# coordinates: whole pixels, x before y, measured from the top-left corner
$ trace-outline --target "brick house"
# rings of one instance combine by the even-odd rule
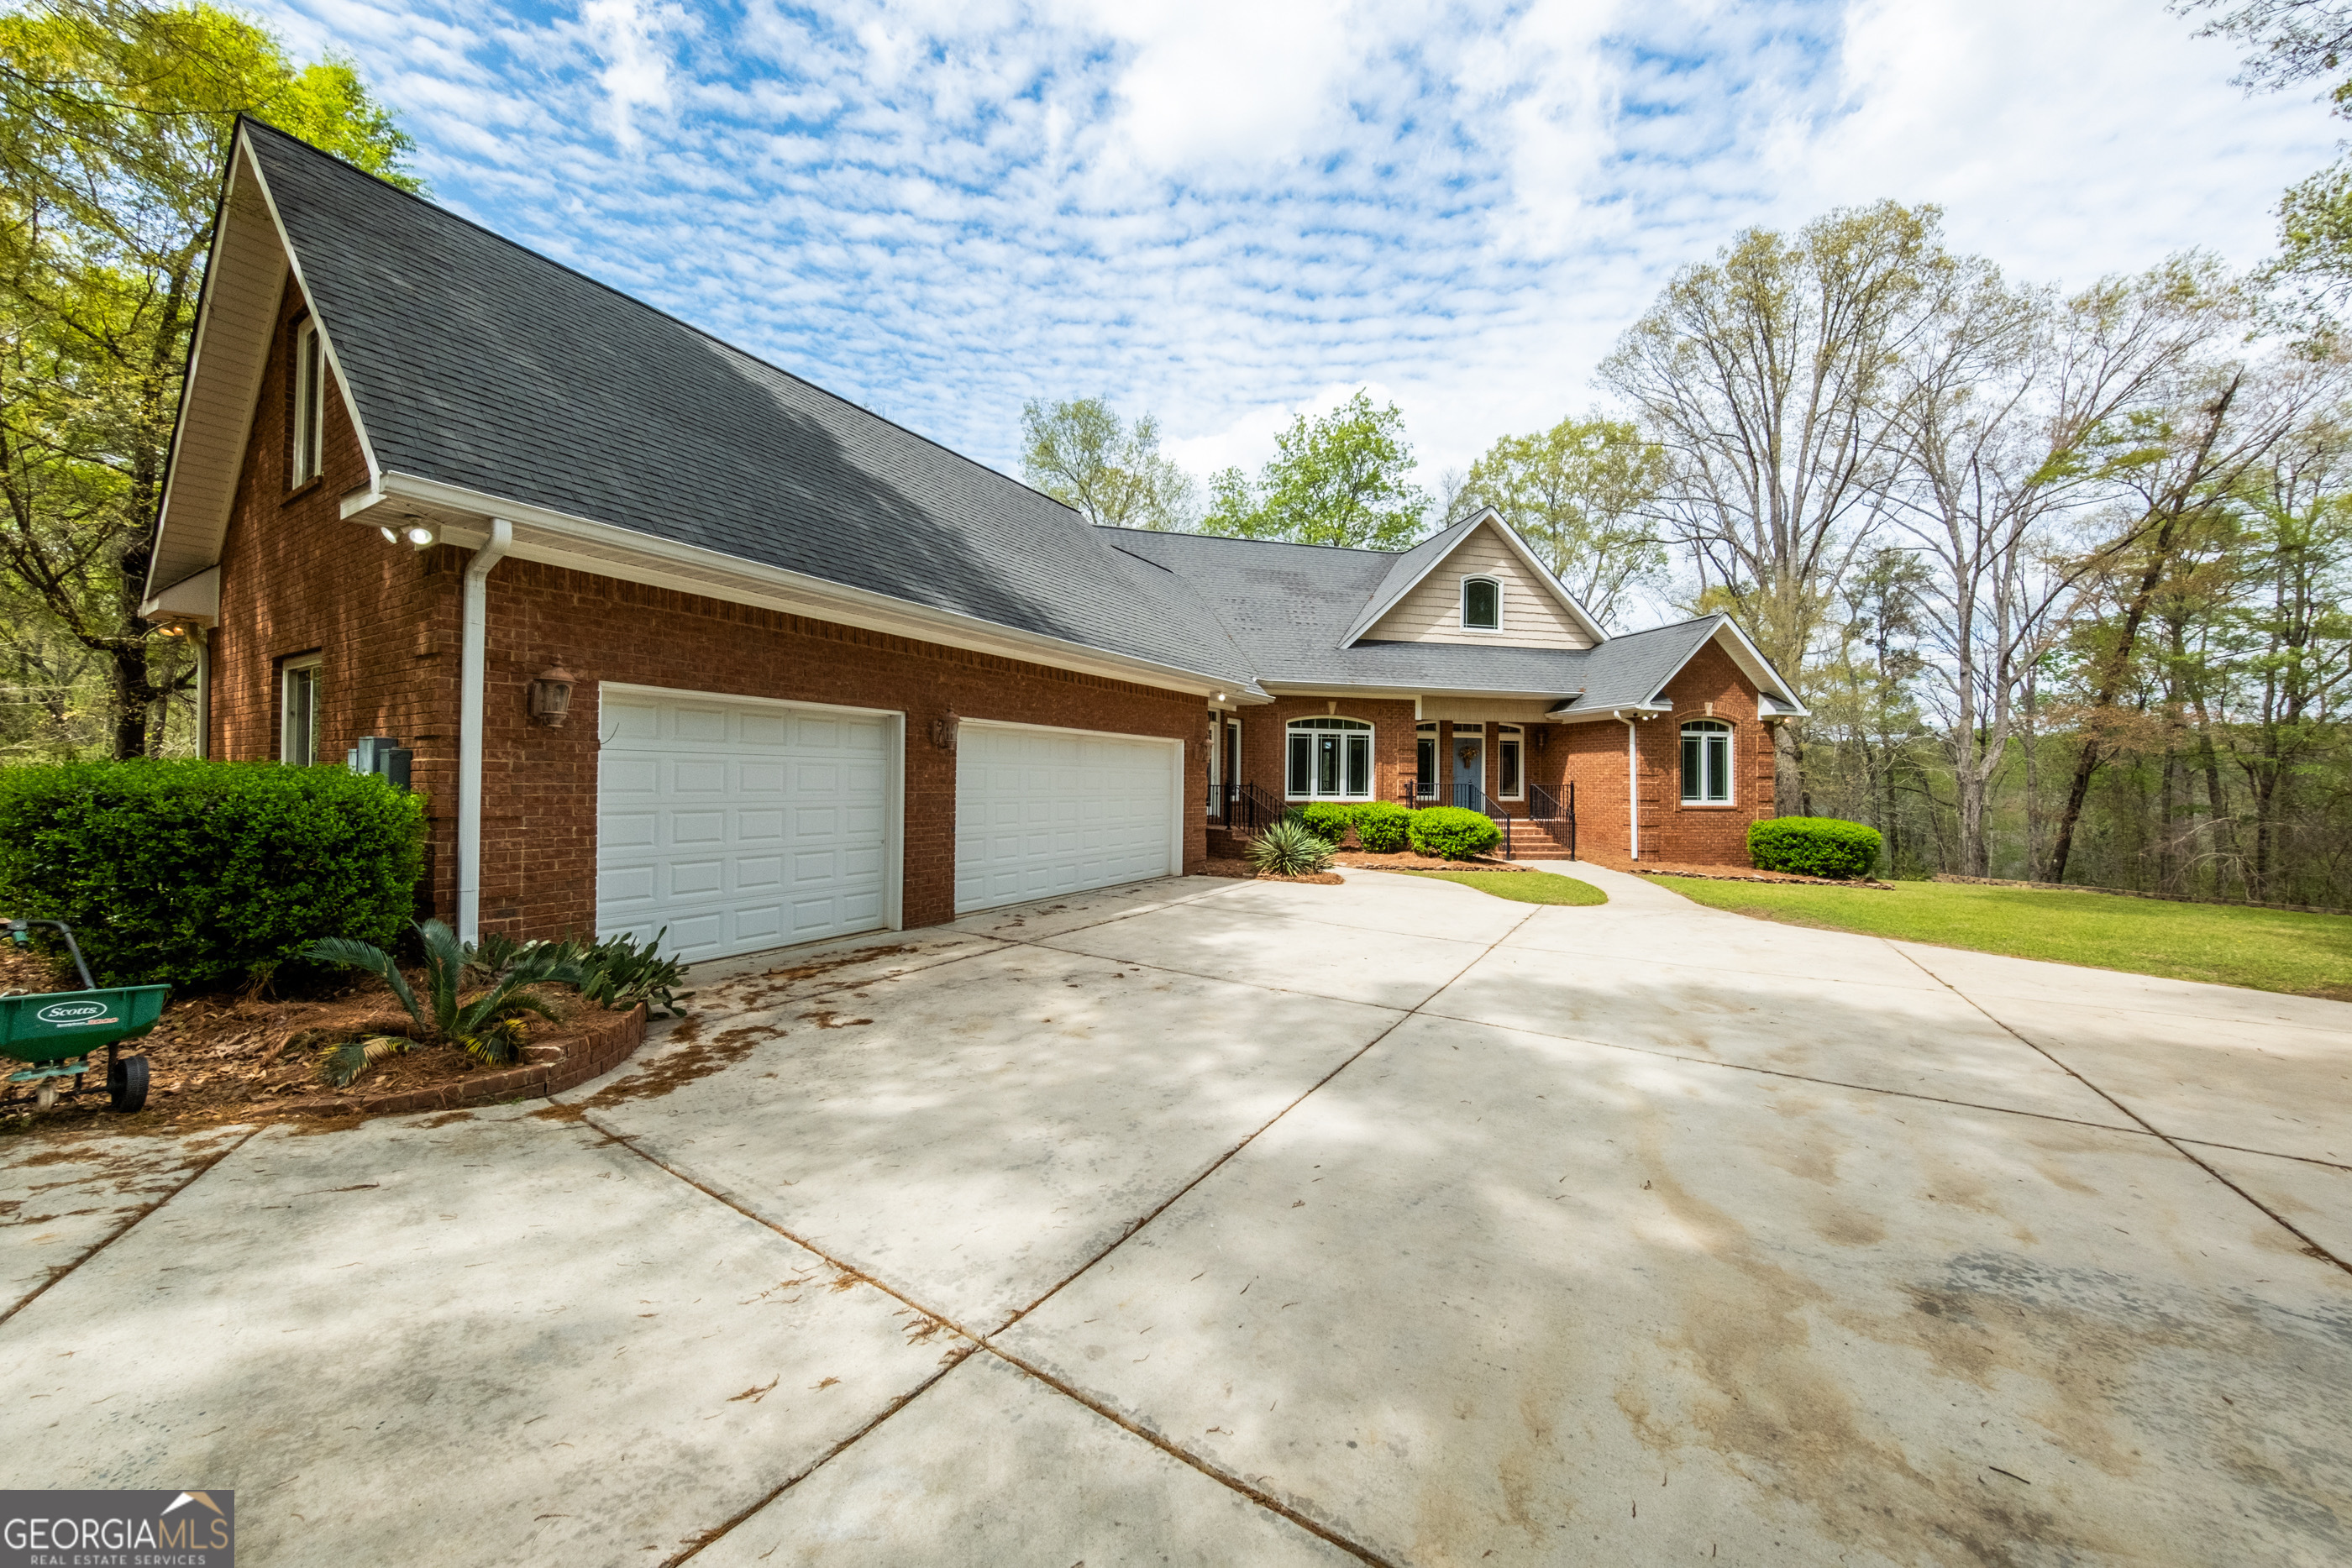
[[[245,121],[234,141],[153,553],[145,613],[196,640],[200,753],[216,758],[342,762],[369,737],[396,745],[432,822],[427,903],[464,932],[667,931],[696,959],[866,930],[933,925],[983,907],[1195,869],[1236,816],[1314,799],[1462,801],[1512,819],[1520,852],[1564,853],[1570,800],[1585,850],[1652,858],[1726,858],[1771,802],[1771,723],[1804,711],[1753,645],[1722,616],[1608,637],[1494,511],[1464,517],[1403,554],[1098,528],[1040,494],[263,125]]]

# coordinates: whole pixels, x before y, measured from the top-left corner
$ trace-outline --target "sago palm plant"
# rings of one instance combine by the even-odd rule
[[[520,948],[488,988],[467,1001],[460,997],[469,957],[448,925],[435,918],[415,925],[425,954],[425,996],[420,999],[391,955],[372,944],[347,938],[323,938],[304,950],[304,957],[365,969],[382,977],[418,1027],[418,1039],[380,1035],[331,1048],[320,1059],[320,1077],[336,1087],[345,1087],[370,1065],[423,1044],[447,1041],[488,1065],[509,1065],[517,1058],[523,1037],[521,1019],[526,1013],[555,1019],[553,1009],[521,988],[542,982],[579,983],[580,977],[570,956],[551,944]]]

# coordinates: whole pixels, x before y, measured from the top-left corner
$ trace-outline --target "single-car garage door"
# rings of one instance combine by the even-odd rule
[[[955,907],[961,913],[1180,872],[1181,741],[966,720],[959,728]]]
[[[695,961],[880,927],[897,921],[893,805],[897,790],[898,716],[607,686],[601,692],[597,922],[599,935],[668,933],[664,949]]]

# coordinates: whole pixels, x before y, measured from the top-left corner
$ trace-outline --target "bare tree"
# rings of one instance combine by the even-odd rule
[[[1937,209],[1885,204],[1824,215],[1791,236],[1761,229],[1746,232],[1715,260],[1678,273],[1652,308],[1625,333],[1600,374],[1628,402],[1667,458],[1667,479],[1653,507],[1665,532],[1690,550],[1704,579],[1727,591],[1752,635],[1786,676],[1803,684],[1808,658],[1845,566],[1872,529],[1895,441],[1891,369],[1920,329],[1920,302],[1935,277],[1951,267],[1939,244]],[[1800,741],[1783,725],[1776,728],[1778,798],[1786,803],[1803,797]]]
[[[2139,279],[2109,279],[2059,305],[2038,292],[2010,289],[1989,262],[1958,262],[1943,276],[1890,391],[1902,457],[1885,491],[1888,514],[1933,567],[1927,588],[1928,643],[1936,652],[1920,671],[1954,772],[1958,847],[1964,874],[1991,874],[1985,811],[1993,779],[2008,759],[2024,685],[2059,632],[2064,606],[2080,581],[2131,541],[2129,528],[2091,550],[2070,547],[2059,535],[2112,491],[2116,476],[2158,458],[2153,422],[2204,362],[2203,352],[2236,318],[2233,296],[2209,262],[2177,260]]]

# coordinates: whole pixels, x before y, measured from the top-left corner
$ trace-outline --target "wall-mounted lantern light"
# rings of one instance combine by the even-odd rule
[[[934,746],[944,751],[952,752],[956,750],[960,721],[960,716],[950,710],[942,716],[933,720],[930,728],[930,737]]]
[[[559,663],[544,670],[530,684],[529,695],[530,713],[534,721],[551,728],[562,727],[567,718],[572,688],[578,677]]]

